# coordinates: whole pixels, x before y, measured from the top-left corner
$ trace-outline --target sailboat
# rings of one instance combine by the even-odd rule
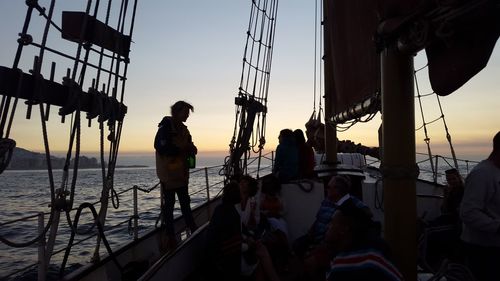
[[[499,23],[495,19],[499,14],[498,1],[448,1],[444,2],[424,1],[381,1],[377,2],[355,1],[324,1],[325,73],[325,115],[329,126],[325,126],[326,160],[330,163],[337,163],[336,126],[378,111],[382,111],[381,144],[381,165],[379,169],[384,191],[383,215],[384,227],[384,236],[394,250],[395,260],[406,280],[417,280],[416,218],[422,216],[423,210],[428,211],[436,210],[436,202],[428,202],[440,197],[434,194],[439,187],[436,183],[417,180],[418,172],[415,155],[414,79],[413,56],[424,48],[428,58],[430,82],[435,93],[441,97],[451,94],[484,68],[499,36]],[[166,259],[153,267],[141,280],[156,280],[168,275],[173,269],[168,266],[170,260]],[[301,194],[301,206],[318,206],[317,198],[307,199]],[[289,215],[289,225],[303,225],[295,216]],[[372,191],[377,187],[364,182],[362,192]],[[286,192],[294,189],[292,184],[282,189]],[[341,164],[330,169],[340,172]],[[422,190],[429,190],[429,194],[422,194]],[[291,196],[287,202],[294,202]]]
[[[324,1],[325,133],[325,158],[328,163],[344,162],[343,156],[337,156],[336,126],[375,112],[382,112],[381,144],[382,162],[377,172],[370,176],[361,169],[345,169],[341,165],[325,166],[321,172],[355,172],[371,178],[363,183],[363,194],[368,202],[375,202],[367,196],[379,187],[379,177],[383,182],[385,211],[380,213],[384,222],[384,236],[394,250],[397,263],[407,280],[415,280],[417,273],[417,254],[415,220],[418,215],[416,190],[429,190],[428,196],[434,195],[439,186],[435,183],[416,180],[413,62],[413,55],[425,48],[428,56],[430,81],[437,95],[449,95],[484,67],[499,35],[499,24],[495,19],[499,14],[498,1],[445,1],[439,4],[432,1],[385,1],[369,3],[352,1]],[[116,17],[119,23],[113,28],[107,17],[97,18],[98,9],[115,11],[109,7],[92,6],[92,1],[88,1],[85,11],[63,14],[63,38],[76,43],[77,58],[69,58],[75,65],[66,72],[64,83],[54,82],[53,75],[42,75],[41,71],[47,64],[44,58],[46,52],[53,52],[43,38],[31,72],[19,72],[17,59],[12,67],[2,67],[0,71],[2,143],[3,147],[1,158],[7,166],[15,142],[9,139],[10,114],[16,110],[14,104],[22,98],[31,106],[40,106],[42,125],[46,120],[51,106],[60,106],[61,117],[74,114],[68,159],[79,154],[77,146],[80,121],[79,112],[86,112],[89,120],[97,120],[97,126],[110,130],[101,134],[103,142],[107,133],[110,145],[107,169],[103,169],[103,201],[99,214],[94,210],[97,228],[101,231],[111,190],[114,167],[119,146],[121,126],[126,110],[123,100],[132,32],[137,1],[128,6],[128,1],[122,1]],[[156,229],[84,267],[63,276],[62,280],[157,280],[184,280],[195,275],[202,261],[202,253],[206,225],[214,208],[220,202],[216,199],[199,206],[195,211],[195,216],[202,227],[188,237],[175,251],[166,253],[161,250],[162,236],[161,229]],[[232,152],[225,167],[227,175],[246,173],[250,160],[246,153],[252,147],[262,156],[263,142],[250,143],[253,128],[265,122],[266,111],[265,96],[259,96],[254,89],[267,89],[268,85],[272,53],[265,53],[268,59],[247,67],[257,72],[243,72],[242,78],[261,73],[264,83],[255,88],[245,88],[247,80],[242,79],[236,105],[241,113]],[[299,197],[306,210],[300,214],[291,211],[288,215],[289,224],[296,227],[290,231],[297,238],[309,224],[323,195],[322,182],[304,180],[284,186],[286,201],[291,205]],[[41,7],[34,1],[28,1],[25,30],[21,34],[16,58],[22,54],[25,46],[36,44],[26,31],[32,14],[36,11],[47,17],[46,30],[56,23],[51,20],[54,0],[48,10]],[[58,217],[71,209],[71,189],[56,196],[57,189],[53,188],[52,203],[54,210],[45,230],[57,231]],[[107,67],[91,65],[86,58],[92,51],[109,60]],[[94,83],[80,71],[91,67],[97,69]],[[271,46],[274,38],[274,16],[269,16],[271,33],[267,43]],[[270,12],[252,1],[255,11]],[[101,235],[97,243],[107,246],[105,235]],[[176,220],[176,229],[185,229],[182,220]],[[432,211],[436,198],[432,197],[427,209]],[[303,192],[303,185],[311,186],[312,192]],[[84,205],[76,210],[78,214],[89,205]],[[277,0],[269,6],[277,8]],[[73,214],[76,227],[78,215]]]

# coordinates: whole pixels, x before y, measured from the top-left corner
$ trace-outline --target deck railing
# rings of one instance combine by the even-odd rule
[[[123,199],[127,194],[132,193],[133,207],[133,213],[127,218],[118,222],[113,225],[107,225],[104,234],[112,236],[117,230],[127,224],[128,234],[132,241],[140,238],[140,223],[141,217],[139,213],[139,205],[140,197],[150,193],[160,191],[160,186],[159,182],[151,186],[143,185],[141,186],[135,185],[110,195],[108,198],[114,202],[119,198]],[[189,170],[192,178],[197,177],[199,178],[204,177],[203,184],[199,184],[195,186],[190,185],[190,196],[198,199],[192,206],[193,208],[216,199],[222,191],[224,183],[224,176],[219,173],[223,170],[224,165],[218,165]],[[47,253],[48,245],[44,236],[38,243],[38,261],[13,271],[3,276],[0,276],[0,280],[7,280],[20,274],[33,269],[38,265],[38,281],[46,280],[49,263],[51,258],[59,254],[66,252],[69,248],[82,244],[98,235],[96,230],[73,242],[69,246],[65,245],[55,250],[51,253]],[[261,166],[255,165],[258,157],[248,159],[250,168],[247,173],[257,178],[261,172],[271,172],[274,152],[270,152],[260,157],[271,162]],[[39,213],[1,223],[0,227],[22,222],[27,222],[37,220],[39,226],[38,230],[40,235],[44,231],[45,219],[51,212],[39,212]],[[161,212],[159,195],[156,208],[158,215],[155,225],[151,227],[157,228],[160,221]],[[101,202],[100,200],[90,203],[94,206],[98,206]],[[70,211],[73,212],[78,209],[76,207]],[[90,251],[94,246],[89,246]],[[214,182],[217,177],[221,178]],[[49,249],[53,249],[53,244]],[[184,238],[185,236],[178,235]]]
[[[203,184],[200,184],[191,189],[190,196],[198,198],[193,207],[197,206],[215,199],[219,196],[222,190],[224,182],[224,178],[219,172],[223,169],[223,165],[218,165],[196,169],[192,169],[190,172],[192,178],[198,174],[202,174],[204,178]],[[111,226],[107,224],[105,234],[114,233],[119,228],[126,224],[131,240],[136,240],[140,238],[140,229],[139,198],[158,189],[160,185],[157,183],[152,186],[141,186],[135,185],[118,192],[108,199],[115,200],[130,192],[132,193],[133,207],[133,213],[130,217]],[[98,235],[97,230],[78,240],[74,241],[71,245],[54,250],[48,257],[46,251],[47,247],[45,239],[41,239],[38,243],[38,260],[37,262],[16,270],[4,276],[0,277],[1,280],[6,280],[21,273],[40,265],[38,271],[38,280],[45,280],[47,273],[48,263],[51,257],[67,251],[69,247],[79,245]],[[417,158],[423,158],[417,161],[420,171],[420,178],[433,181],[437,183],[443,183],[445,170],[454,167],[452,158],[436,155],[434,156],[433,165],[429,165],[429,158],[425,158],[426,154],[421,154],[417,153]],[[261,156],[261,159],[269,160],[264,165],[260,166],[254,163],[264,163],[255,157],[248,160],[248,166],[247,173],[255,177],[260,177],[261,173],[271,173],[274,161],[274,152],[270,152]],[[40,213],[5,222],[0,224],[1,227],[20,222],[33,220],[37,217],[40,234],[44,229],[44,221],[46,216],[50,215],[49,211]],[[468,160],[458,159],[460,173],[465,176],[477,162]],[[367,157],[365,159],[368,166],[378,166],[380,162],[378,159]],[[161,213],[160,202],[158,197],[158,205],[156,209],[159,215],[153,227],[158,227]],[[213,183],[214,175],[219,175],[220,179]],[[100,200],[92,203],[95,207],[100,204]],[[430,170],[429,167],[435,167]]]
[[[445,171],[452,168],[457,168],[464,179],[472,168],[480,162],[477,161],[462,159],[456,159],[458,167],[455,166],[455,159],[446,156],[438,155],[433,155],[432,159],[432,163],[427,154],[423,153],[416,153],[417,158],[416,163],[418,165],[419,173],[419,179],[441,184],[445,184]],[[380,160],[375,158],[369,157],[365,157],[366,163],[367,166],[371,166],[378,167],[380,164]]]

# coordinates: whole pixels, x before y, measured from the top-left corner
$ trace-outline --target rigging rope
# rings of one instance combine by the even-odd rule
[[[314,19],[314,47],[313,70],[313,111],[309,119],[305,124],[306,130],[306,134],[308,139],[314,139],[317,137],[318,133],[322,134],[321,131],[324,124],[321,123],[321,119],[323,111],[322,106],[322,97],[321,78],[323,74],[322,71],[322,63],[319,64],[320,68],[319,83],[319,94],[317,90],[318,80],[317,74],[318,70],[317,62],[321,59],[321,50],[320,52],[320,56],[318,57],[318,18],[318,13],[322,14],[322,4],[318,11],[318,0],[315,0]],[[319,46],[322,46],[322,32],[319,37],[320,42]],[[317,100],[318,100],[318,113],[316,109]],[[316,140],[311,141],[314,143],[319,142]],[[318,152],[322,152],[319,149]],[[319,98],[317,99],[317,95]]]
[[[317,12],[318,6],[318,0],[315,0],[314,21],[314,61],[313,65],[314,69],[313,73],[313,114],[315,114],[316,110],[316,83],[317,77],[316,79],[317,69],[317,59],[318,61],[317,54],[317,24],[318,26],[317,20],[317,16],[318,10]]]
[[[427,125],[434,123],[441,119],[443,122],[446,134],[446,138],[449,145],[453,160],[455,168],[459,170],[458,162],[454,148],[452,142],[451,135],[448,128],[442,106],[440,100],[439,96],[434,92],[427,94],[421,95],[419,87],[417,73],[427,68],[428,64],[418,69],[414,70],[415,83],[415,87],[417,92],[417,96],[419,103],[421,114],[422,121],[422,125],[415,130],[425,129],[424,130],[425,137],[424,140],[427,146],[429,160],[434,179],[434,181],[437,181],[437,168],[432,160],[433,156],[431,151],[430,140],[427,129]],[[422,104],[422,98],[432,95],[435,95],[436,97],[439,109],[440,115],[436,118],[429,122],[425,122],[424,112]]]
[[[115,209],[119,208],[119,198],[114,186],[114,173],[118,154],[119,144],[121,136],[123,122],[120,120],[116,121],[116,117],[112,117],[108,121],[109,134],[107,139],[110,141],[110,150],[108,160],[108,168],[107,175],[104,167],[102,168],[103,176],[103,187],[101,193],[101,208],[99,212],[99,219],[102,225],[105,225],[105,220],[107,212],[109,197],[111,197],[112,204]],[[112,97],[116,98],[120,83],[118,75],[120,72],[120,65],[122,61],[125,64],[124,71],[124,78],[127,74],[128,64],[128,59],[120,60],[120,55],[113,51],[111,69],[116,61],[113,89],[112,87]],[[129,5],[129,0],[122,0],[121,2],[117,25],[117,29],[122,33],[124,32],[125,24],[125,19]],[[133,8],[129,36],[132,36],[133,29],[137,5],[137,0],[135,0]],[[98,235],[96,246],[94,253],[94,259],[98,259],[101,237]],[[121,93],[119,102],[123,104],[125,84],[126,80],[125,78],[121,83]],[[101,145],[101,163],[104,163],[104,156],[102,150],[104,145]],[[102,131],[104,127],[101,121],[101,141],[103,142],[104,135]],[[110,72],[108,79],[108,94],[112,76]],[[111,6],[110,0],[107,10],[107,15],[109,14]],[[121,112],[115,113],[119,116]],[[111,191],[111,196],[108,195]]]
[[[246,172],[246,163],[251,151],[260,154],[264,147],[265,143],[265,131],[266,123],[267,103],[275,33],[278,0],[265,0],[261,1],[252,1],[243,58],[242,71],[240,78],[240,83],[236,100],[235,121],[232,139],[229,146],[231,155],[227,159],[224,170],[224,173],[227,179]],[[240,161],[243,160],[243,168]]]
[[[87,203],[82,203],[76,212],[75,219],[72,226],[70,225],[72,230],[70,238],[68,242],[68,246],[66,249],[60,270],[61,277],[64,273],[64,270],[72,247],[74,238],[77,232],[73,230],[78,228],[78,224],[81,213],[83,209],[88,208],[91,212],[93,216],[95,223],[97,226],[99,234],[99,237],[102,237],[103,242],[110,256],[117,267],[121,274],[122,270],[122,267],[118,261],[111,248],[105,236],[104,231],[104,227],[99,221],[97,212],[92,204],[85,202]]]
[[[55,212],[55,194],[53,177],[50,160],[50,155],[48,143],[48,137],[46,128],[43,104],[39,102],[42,125],[43,136],[46,154],[46,158],[49,176],[51,196],[51,209],[49,219],[42,232],[39,233],[37,237],[29,241],[21,243],[13,242],[0,235],[0,241],[11,247],[16,247],[16,248],[29,246],[37,242],[41,239],[44,238],[50,227],[54,218]],[[41,65],[43,60],[44,48],[40,48],[39,57],[35,57],[34,67],[33,71],[35,79],[34,91],[38,93],[38,87],[40,87],[39,78],[40,77]],[[7,130],[6,136],[8,138],[13,120],[22,82],[20,78],[13,108],[12,108]],[[42,8],[36,3],[28,3],[28,9],[23,28],[22,34],[26,34],[31,18],[32,11],[36,6]],[[23,44],[19,41],[13,68],[17,69],[23,48]],[[45,46],[47,39],[49,27],[49,23],[47,23],[44,30],[42,38],[42,46]],[[55,0],[52,0],[50,6],[47,18],[51,20],[54,8]],[[8,102],[10,99],[9,97],[4,107],[5,113],[4,118],[6,117],[8,110]],[[2,126],[5,124],[2,118]],[[3,126],[2,128],[2,134],[3,132]]]
[[[430,146],[430,138],[429,138],[425,121],[424,113],[422,104],[422,100],[420,94],[419,86],[417,77],[416,73],[417,73],[414,69],[413,75],[414,73],[415,83],[415,88],[417,92],[417,96],[418,98],[421,116],[422,120],[424,124],[424,130],[425,136],[424,140],[426,144],[429,160],[431,166],[431,170],[434,176],[434,181],[436,182],[437,181],[437,177],[436,170],[433,163],[432,158],[432,154]]]
[[[51,49],[46,46],[49,27],[52,26],[60,32],[63,30],[52,21],[52,14],[56,0],[52,0],[48,12],[35,1],[25,1],[28,7],[22,31],[20,35],[12,69],[17,69],[25,46],[31,45],[40,49],[39,55],[35,58],[32,72],[35,79],[34,92],[35,102],[29,101],[28,106],[27,119],[31,114],[31,105],[38,103],[40,108],[40,115],[46,162],[49,180],[50,196],[50,216],[47,224],[41,233],[29,241],[20,243],[10,241],[0,235],[0,241],[11,247],[25,247],[33,244],[43,238],[53,223],[57,224],[50,230],[57,229],[59,210],[64,210],[71,228],[70,212],[73,204],[78,173],[79,160],[81,143],[81,120],[78,99],[84,85],[88,65],[97,68],[97,75],[94,80],[92,88],[98,88],[101,72],[109,74],[109,81],[114,77],[114,86],[112,95],[114,99],[121,82],[121,89],[120,104],[123,104],[127,67],[129,62],[128,57],[121,58],[114,50],[112,56],[105,54],[103,48],[99,51],[92,49],[91,44],[84,41],[84,32],[80,32],[76,56],[72,57],[61,52]],[[42,87],[45,82],[41,75],[44,54],[46,50],[73,61],[72,74],[68,68],[68,73],[63,82],[71,91],[66,105],[61,108],[60,113],[63,117],[71,112],[72,119],[70,129],[70,137],[62,179],[61,188],[56,191],[54,182],[46,121],[48,121],[49,111],[49,103],[45,111]],[[118,195],[112,186],[123,122],[118,116],[123,116],[125,112],[111,112],[111,118],[101,112],[99,117],[101,158],[103,177],[103,184],[111,193],[112,204],[115,208],[119,207]],[[19,74],[17,88],[13,103],[11,105],[11,96],[3,95],[0,106],[0,138],[3,143],[11,144],[8,139],[21,90],[23,72],[18,70]],[[34,9],[40,12],[40,16],[46,19],[46,22],[41,44],[33,43],[33,38],[27,33],[31,18]],[[126,23],[130,23],[130,31],[129,35],[131,38],[135,19],[137,0],[134,1],[133,12],[131,21],[125,21],[129,0],[122,0],[117,30],[123,31]],[[110,131],[108,139],[111,143],[109,167],[107,177],[104,165],[104,127],[103,123],[107,118]],[[73,150],[75,149],[73,174],[70,188],[68,186],[68,176]],[[99,54],[99,63],[97,67],[88,62],[91,51]],[[103,57],[112,58],[110,70],[102,68]],[[106,26],[110,15],[111,1],[108,1],[108,10],[106,16]],[[89,15],[92,1],[88,0],[85,15]],[[94,16],[96,18],[100,1],[95,2]],[[124,74],[120,76],[120,65],[122,61],[125,65]],[[85,16],[81,31],[85,31],[88,16]],[[52,63],[51,76],[50,81],[52,81],[56,63]],[[83,47],[85,51],[84,58],[80,59]],[[76,229],[72,228],[73,234],[77,234]],[[105,196],[102,200],[108,200],[109,196]],[[5,153],[0,156],[6,155],[10,158],[10,154]],[[111,82],[108,82],[108,94]],[[78,82],[75,81],[78,74]],[[107,85],[103,85],[104,90]],[[66,200],[68,194],[70,198]],[[79,214],[77,210],[77,219]]]

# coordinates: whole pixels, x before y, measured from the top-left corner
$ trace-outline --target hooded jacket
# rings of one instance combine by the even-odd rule
[[[196,148],[193,143],[189,131],[183,123],[175,124],[170,116],[167,116],[162,119],[158,126],[159,127],[155,138],[154,145],[156,152],[156,166],[157,176],[167,189],[173,189],[188,186],[189,180],[189,170],[187,162],[187,156],[190,154],[196,154]]]

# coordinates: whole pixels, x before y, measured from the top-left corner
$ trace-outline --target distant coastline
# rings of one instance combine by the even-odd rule
[[[151,166],[145,165],[116,165],[116,168],[148,168]]]
[[[47,169],[47,164],[46,155],[42,153],[33,152],[25,149],[15,147],[7,170],[42,170]],[[101,168],[101,163],[94,157],[89,157],[80,155],[78,163],[78,169],[90,169]],[[65,164],[65,158],[53,156],[51,156],[51,165],[53,169],[62,169]],[[139,165],[135,164],[133,165],[117,165],[116,168],[146,168],[150,166],[146,165]],[[70,168],[72,168],[74,164],[74,159],[72,159],[70,164]]]

